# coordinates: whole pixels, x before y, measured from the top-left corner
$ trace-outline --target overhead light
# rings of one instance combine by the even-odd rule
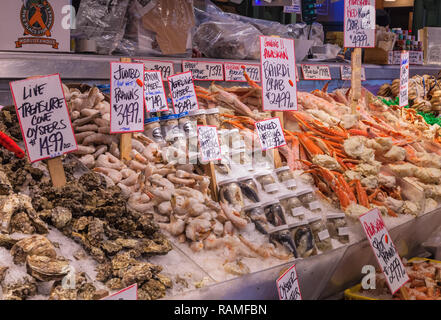
[[[397,0],[384,0],[384,2],[395,2]]]

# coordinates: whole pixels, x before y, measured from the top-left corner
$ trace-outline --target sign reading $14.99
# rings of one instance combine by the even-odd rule
[[[384,274],[391,292],[393,294],[403,286],[409,279],[398,253],[386,228],[378,208],[371,210],[359,217],[360,222],[367,236],[369,242],[382,271]]]
[[[139,132],[144,131],[144,88],[143,84],[144,74],[144,65],[141,63],[133,63],[111,62],[111,110],[110,114],[111,118],[110,133],[118,133]]]
[[[294,40],[275,37],[260,36],[261,64],[262,78],[263,110],[270,111],[297,110],[296,77],[296,66],[294,46]]]
[[[70,152],[77,150],[77,146],[64,95],[59,74],[46,76],[11,82],[10,84],[22,133],[25,143],[27,152],[30,162],[34,162],[45,159],[57,157]]]

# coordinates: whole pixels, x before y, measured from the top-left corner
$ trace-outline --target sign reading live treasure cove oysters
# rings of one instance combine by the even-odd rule
[[[296,65],[293,39],[286,39],[275,37],[260,36],[261,63],[262,79],[263,110],[267,111],[271,110],[274,111],[297,110],[296,77]]]
[[[64,52],[70,51],[70,25],[72,24],[71,17],[74,17],[73,9],[70,5],[70,0],[1,0],[0,21],[0,50],[31,51]]]
[[[345,0],[344,11],[344,47],[352,48],[375,47],[375,39],[376,17],[375,0]]]
[[[12,82],[10,84],[16,110],[29,159],[32,162],[57,157],[69,152],[77,150],[77,146],[61,84],[60,76],[56,74],[48,76],[34,78]]]

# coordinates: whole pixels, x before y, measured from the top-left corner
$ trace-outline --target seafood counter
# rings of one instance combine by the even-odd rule
[[[388,229],[400,226],[437,209],[441,200],[441,145],[438,140],[440,127],[428,124],[414,109],[390,106],[364,89],[355,114],[350,110],[348,98],[350,89],[340,89],[328,93],[326,89],[298,93],[299,111],[282,113],[286,146],[262,152],[254,122],[272,117],[269,112],[262,112],[261,87],[245,75],[249,86],[226,88],[213,82],[208,88],[196,87],[200,110],[178,114],[167,112],[149,114],[145,121],[145,132],[133,134],[130,160],[120,160],[120,135],[110,134],[110,99],[96,87],[62,84],[79,150],[63,159],[68,183],[60,188],[52,188],[46,163],[31,164],[8,151],[1,149],[0,194],[0,279],[3,299],[99,299],[137,282],[140,299],[171,298],[193,289],[208,290],[212,285],[232,279],[240,280],[257,273],[287,265],[321,261],[334,265],[348,247],[365,239],[357,217],[373,208],[380,209]],[[210,164],[203,161],[198,149],[197,124],[217,126],[222,154],[210,174]],[[0,112],[0,129],[21,145],[21,134],[14,107],[5,107]],[[72,276],[75,283],[68,290],[61,282]],[[323,287],[329,278],[323,275]]]

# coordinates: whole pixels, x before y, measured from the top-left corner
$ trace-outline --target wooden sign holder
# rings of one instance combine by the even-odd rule
[[[273,154],[273,160],[275,169],[282,167],[283,165],[278,148],[274,148],[273,150],[272,148]],[[283,112],[274,112],[273,115],[275,117],[279,117],[282,127],[283,130],[284,126],[284,116]]]
[[[130,160],[132,159],[130,155],[130,154],[132,150],[132,134],[131,132],[129,133],[123,133],[121,134],[120,145],[120,152],[121,160]],[[128,63],[132,62],[131,58],[126,58],[122,57],[124,58],[120,58],[120,62],[127,63]]]
[[[210,178],[210,188],[213,200],[217,202],[219,202],[218,188],[214,164],[211,160],[208,164],[203,165],[203,169],[204,169],[206,176],[207,174]],[[202,125],[207,125],[206,119],[202,119]]]
[[[351,108],[352,114],[357,114],[357,107],[359,100],[361,97],[361,52],[362,48],[354,48],[351,59],[351,86],[352,90],[351,95]]]

